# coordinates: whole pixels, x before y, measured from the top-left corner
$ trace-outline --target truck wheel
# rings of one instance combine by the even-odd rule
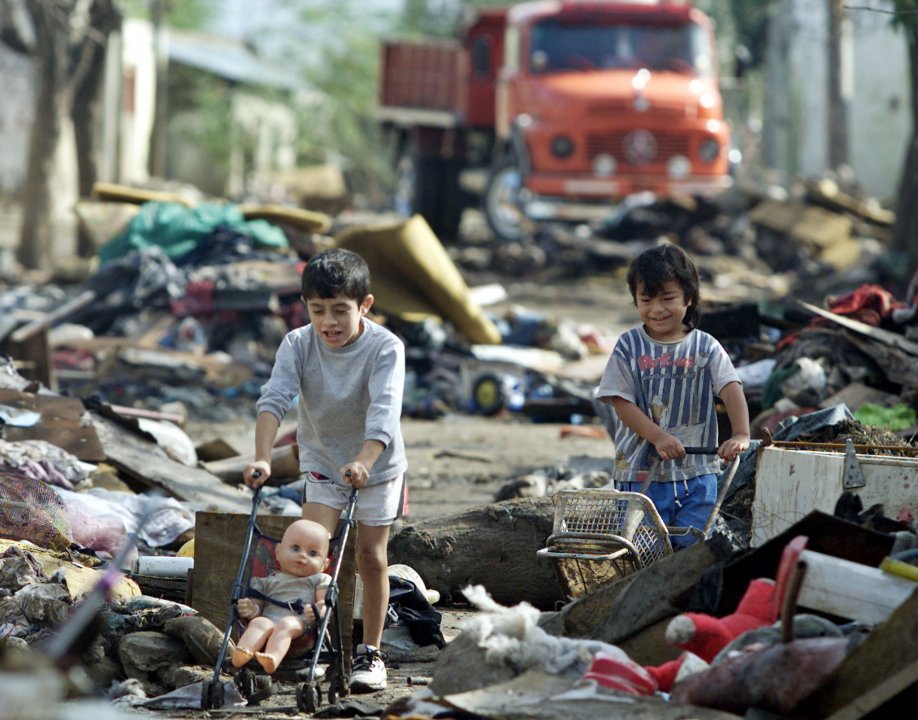
[[[521,177],[516,163],[512,160],[507,160],[495,166],[488,180],[484,197],[484,210],[486,219],[494,234],[501,240],[513,242],[521,240],[532,233],[532,223],[524,215],[520,201]]]

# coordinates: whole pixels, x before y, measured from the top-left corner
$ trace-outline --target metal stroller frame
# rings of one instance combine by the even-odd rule
[[[283,662],[274,675],[256,671],[244,665],[235,672],[234,681],[241,693],[251,705],[256,706],[274,692],[273,676],[286,675],[293,669],[293,679],[297,681],[296,693],[297,709],[302,712],[315,713],[321,701],[319,682],[316,676],[319,663],[323,661],[329,664],[325,677],[328,683],[327,700],[331,705],[349,693],[348,666],[343,655],[341,622],[338,607],[339,588],[338,579],[350,530],[355,525],[354,514],[358,491],[355,487],[351,492],[339,525],[339,530],[333,541],[334,561],[330,574],[332,579],[325,595],[325,612],[318,625],[315,643],[310,653],[305,680],[301,680],[298,672],[303,667],[291,668],[289,663]],[[248,520],[245,544],[231,594],[231,610],[212,677],[202,682],[201,707],[205,710],[224,707],[224,687],[220,677],[232,633],[240,621],[237,610],[237,603],[245,591],[244,583],[251,564],[253,541],[257,536],[269,538],[257,526],[257,512],[261,490],[261,486],[254,491],[251,513]],[[268,683],[258,683],[260,676],[269,678]]]
[[[572,598],[582,595],[597,586],[631,574],[673,553],[670,536],[692,534],[703,540],[707,538],[738,467],[739,455],[727,469],[717,499],[703,530],[666,526],[651,499],[644,493],[660,470],[657,464],[639,492],[627,492],[610,489],[564,490],[552,496],[554,511],[552,534],[548,537],[545,547],[537,551],[538,557],[552,558],[559,581],[567,595]],[[716,454],[718,448],[686,447],[687,454]]]

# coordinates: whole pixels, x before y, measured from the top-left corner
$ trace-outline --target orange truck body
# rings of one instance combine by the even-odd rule
[[[501,226],[500,202],[509,196],[526,221],[558,220],[579,221],[600,218],[627,196],[644,190],[661,195],[679,192],[711,198],[730,186],[730,135],[718,86],[714,30],[709,18],[689,3],[673,0],[616,2],[535,0],[508,8],[480,10],[456,39],[425,42],[384,42],[377,119],[398,148],[411,148],[414,191],[410,211],[422,212],[436,229],[449,233],[459,211],[473,201],[468,191],[474,186],[485,197],[485,214],[498,235],[514,238],[514,231]],[[443,197],[436,197],[429,188],[436,186]]]

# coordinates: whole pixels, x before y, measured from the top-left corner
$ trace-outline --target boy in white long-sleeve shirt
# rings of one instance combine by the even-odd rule
[[[363,643],[357,645],[350,688],[356,692],[369,692],[386,688],[386,669],[379,648],[388,605],[389,593],[387,546],[390,527],[400,513],[404,495],[404,476],[407,464],[400,423],[405,372],[404,344],[393,333],[365,317],[373,303],[368,265],[357,253],[334,247],[310,258],[302,274],[302,295],[311,323],[288,333],[278,349],[270,378],[256,404],[255,460],[244,469],[244,480],[252,488],[263,484],[271,475],[270,459],[279,426],[295,397],[299,396],[297,439],[300,471],[306,480],[303,493],[303,518],[321,522],[333,535],[352,487],[360,489],[356,507],[357,531],[357,565],[363,585]]]

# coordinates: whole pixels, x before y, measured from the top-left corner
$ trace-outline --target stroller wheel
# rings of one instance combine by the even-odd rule
[[[320,700],[320,694],[319,689],[315,682],[308,682],[298,686],[296,692],[297,706],[298,710],[311,714],[315,713],[319,706]]]
[[[201,706],[203,710],[207,710],[215,708],[222,708],[224,704],[224,687],[221,680],[210,679],[205,681],[202,685],[201,700]]]
[[[239,671],[235,677],[235,682],[242,696],[247,700],[251,698],[255,693],[255,674],[251,669],[244,668]]]

